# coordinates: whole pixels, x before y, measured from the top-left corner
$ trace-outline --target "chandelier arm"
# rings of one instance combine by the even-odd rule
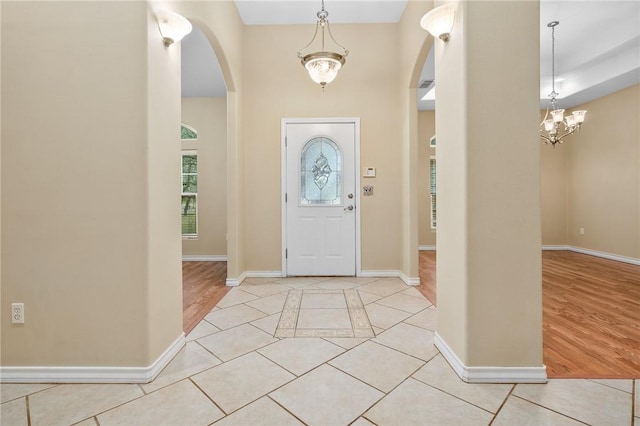
[[[577,125],[576,127],[575,127],[571,129],[567,132],[556,139],[559,141],[563,139],[567,136],[568,136],[576,132],[579,128]]]
[[[312,45],[314,41],[317,36],[319,24],[319,20],[316,25],[315,32],[310,42],[305,46],[297,52],[298,59],[303,57],[303,52]]]
[[[327,31],[332,41],[339,47],[343,50],[344,54],[343,56],[347,56],[349,52],[347,49],[336,41],[331,32],[330,26],[328,21],[327,19],[326,24]]]
[[[543,136],[545,135],[539,134],[540,138],[546,141],[545,143],[552,143],[552,141],[549,137]]]
[[[541,123],[540,122],[540,127],[542,127],[547,118],[549,114],[549,106],[547,106],[546,112],[544,117]]]

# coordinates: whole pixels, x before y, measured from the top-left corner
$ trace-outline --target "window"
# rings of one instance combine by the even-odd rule
[[[181,140],[195,140],[198,138],[197,133],[197,131],[190,126],[186,124],[182,123],[181,126]]]
[[[197,208],[198,175],[197,174],[197,155],[196,151],[190,150],[186,150],[182,152],[182,168],[181,179],[182,183],[181,204],[181,211],[182,235],[188,237],[193,237],[197,236],[198,227]]]
[[[342,201],[342,162],[340,149],[331,139],[324,137],[314,137],[303,147],[300,159],[301,164],[300,189],[300,205],[340,205]]]
[[[430,186],[429,184],[430,190],[431,214],[431,229],[436,229],[436,158],[432,155],[430,158]]]

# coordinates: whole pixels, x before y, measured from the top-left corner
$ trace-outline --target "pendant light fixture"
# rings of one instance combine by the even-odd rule
[[[324,0],[322,0],[322,9],[316,13],[318,18],[314,35],[310,42],[303,48],[297,52],[297,56],[301,59],[301,63],[305,67],[313,81],[320,84],[323,90],[325,86],[336,78],[338,72],[345,63],[349,51],[337,42],[331,33],[328,18],[329,13],[324,9]],[[342,50],[342,54],[336,53],[331,51],[325,50],[325,30],[334,44]],[[308,49],[314,42],[320,32],[321,42],[320,50],[312,53],[304,54],[304,51]]]
[[[540,138],[547,144],[551,144],[554,148],[557,143],[562,143],[564,138],[580,130],[582,124],[585,118],[587,110],[578,110],[565,117],[564,114],[565,110],[557,107],[557,98],[560,94],[555,91],[555,27],[559,25],[559,21],[552,21],[546,25],[552,30],[552,92],[548,95],[550,98],[546,113],[544,118],[540,125],[541,129]],[[560,131],[564,131],[563,135]],[[551,118],[548,118],[550,113]]]

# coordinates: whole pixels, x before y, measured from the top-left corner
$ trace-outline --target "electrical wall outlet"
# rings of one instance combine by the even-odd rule
[[[579,230],[579,234],[581,235],[585,235],[585,229],[584,227],[580,227]]]
[[[12,303],[11,310],[12,319],[12,323],[17,323],[21,324],[24,323],[24,303]]]
[[[363,187],[363,195],[366,196],[372,196],[373,194],[373,186],[368,185]]]

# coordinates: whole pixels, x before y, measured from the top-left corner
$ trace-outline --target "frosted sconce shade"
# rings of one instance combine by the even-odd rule
[[[450,3],[446,3],[431,10],[423,16],[420,22],[421,27],[429,32],[433,36],[439,38],[445,42],[449,40],[451,31],[453,27],[455,15],[455,11],[454,4]]]
[[[573,115],[568,115],[566,118],[566,122],[567,126],[571,127],[575,126],[575,116]]]
[[[573,115],[575,119],[575,123],[578,124],[582,124],[580,123],[584,122],[585,116],[587,112],[586,110],[578,110],[573,112]]]
[[[176,13],[164,10],[158,12],[156,15],[160,32],[165,46],[168,46],[179,41],[192,31],[192,24],[184,17]]]
[[[550,132],[554,129],[554,121],[551,119],[546,119],[548,120],[544,120],[545,131]]]
[[[564,117],[564,109],[558,109],[551,111],[551,112],[553,119],[554,122],[562,122]]]

